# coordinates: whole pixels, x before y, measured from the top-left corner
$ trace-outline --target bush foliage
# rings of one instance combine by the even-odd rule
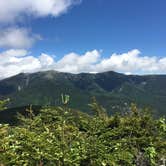
[[[10,126],[6,124],[0,124],[0,165],[5,166],[145,166],[154,166],[159,164],[160,160],[166,156],[166,125],[165,118],[154,119],[147,109],[138,109],[135,104],[131,104],[131,106],[125,114],[121,115],[116,114],[111,116],[108,116],[105,109],[97,103],[94,98],[90,106],[94,114],[90,115],[68,108],[69,96],[62,96],[63,105],[60,107],[45,107],[40,110],[39,114],[35,115],[31,107],[27,111],[29,116],[18,115],[19,125],[15,126]],[[0,101],[0,107],[2,110],[6,102],[7,101]]]

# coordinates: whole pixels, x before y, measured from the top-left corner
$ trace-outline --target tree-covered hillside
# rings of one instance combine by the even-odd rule
[[[117,114],[109,116],[104,108],[96,102],[95,98],[93,98],[92,102],[89,106],[93,112],[91,116],[85,113],[73,110],[68,107],[69,100],[69,96],[62,96],[62,105],[57,107],[45,107],[40,110],[36,116],[31,107],[25,111],[28,113],[24,116],[20,114],[18,116],[19,122],[17,126],[12,126],[5,124],[0,124],[0,165],[5,166],[83,166],[155,166],[164,163],[166,155],[166,123],[164,118],[154,119],[147,109],[138,109],[135,104],[132,104],[124,114]],[[0,101],[0,107],[2,110],[7,101]]]
[[[10,78],[0,81],[0,99],[9,98],[11,99],[11,103],[7,106],[11,108],[16,107],[20,107],[30,105],[30,104],[39,106],[48,105],[54,106],[55,105],[60,105],[61,101],[60,101],[59,97],[61,93],[68,94],[72,96],[71,100],[70,107],[77,109],[80,109],[85,112],[89,112],[88,104],[92,96],[96,96],[97,100],[109,111],[109,115],[115,112],[123,111],[124,108],[129,106],[131,102],[137,103],[138,106],[143,107],[151,107],[157,116],[166,115],[165,109],[166,107],[166,75],[137,76],[133,75],[128,76],[114,72],[109,72],[94,74],[78,74],[62,73],[54,71],[45,71],[47,72],[42,72],[30,74],[20,74]]]

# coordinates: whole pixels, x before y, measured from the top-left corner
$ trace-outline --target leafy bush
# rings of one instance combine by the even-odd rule
[[[108,116],[105,109],[97,103],[94,98],[90,106],[94,114],[91,116],[71,109],[67,107],[69,100],[69,96],[62,96],[63,106],[61,107],[46,107],[40,110],[39,114],[35,115],[32,109],[27,110],[29,116],[17,115],[21,125],[15,126],[11,126],[4,124],[0,125],[0,165],[11,166],[52,166],[80,166],[132,166],[151,165],[149,166],[157,165],[160,159],[166,157],[166,127],[165,118],[155,119],[150,115],[146,109],[138,109],[133,103],[125,115],[118,115]],[[4,107],[5,101],[0,101],[0,108]]]

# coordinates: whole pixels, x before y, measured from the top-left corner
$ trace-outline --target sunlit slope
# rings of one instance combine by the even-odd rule
[[[9,107],[17,107],[29,105],[58,105],[62,102],[60,97],[62,93],[71,95],[70,102],[70,106],[74,108],[81,109],[87,112],[89,111],[88,104],[92,96],[96,96],[97,100],[111,113],[118,111],[122,111],[129,106],[131,102],[135,102],[142,107],[146,106],[150,107],[154,109],[156,115],[166,115],[165,107],[166,109],[166,75],[162,75],[140,76],[132,75],[128,76],[114,72],[107,72],[96,74],[76,74],[64,73],[53,71],[47,71],[30,74],[20,74],[10,78],[0,81],[0,97],[5,98],[9,97],[11,100]]]

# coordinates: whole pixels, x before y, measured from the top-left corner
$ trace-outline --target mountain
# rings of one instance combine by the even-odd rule
[[[70,95],[70,106],[73,108],[80,109],[88,113],[89,109],[88,103],[90,103],[92,97],[95,96],[98,102],[106,108],[110,114],[120,111],[124,110],[133,102],[142,107],[146,106],[152,108],[156,116],[166,115],[166,75],[148,75],[144,76],[132,75],[126,75],[114,72],[113,71],[95,74],[82,73],[80,74],[63,73],[54,71],[44,71],[30,74],[26,74],[22,73],[17,75],[0,81],[0,99],[8,98],[12,99],[8,106],[10,108],[27,106],[28,105],[35,105],[39,106],[48,105],[61,105],[61,94],[66,94]]]

